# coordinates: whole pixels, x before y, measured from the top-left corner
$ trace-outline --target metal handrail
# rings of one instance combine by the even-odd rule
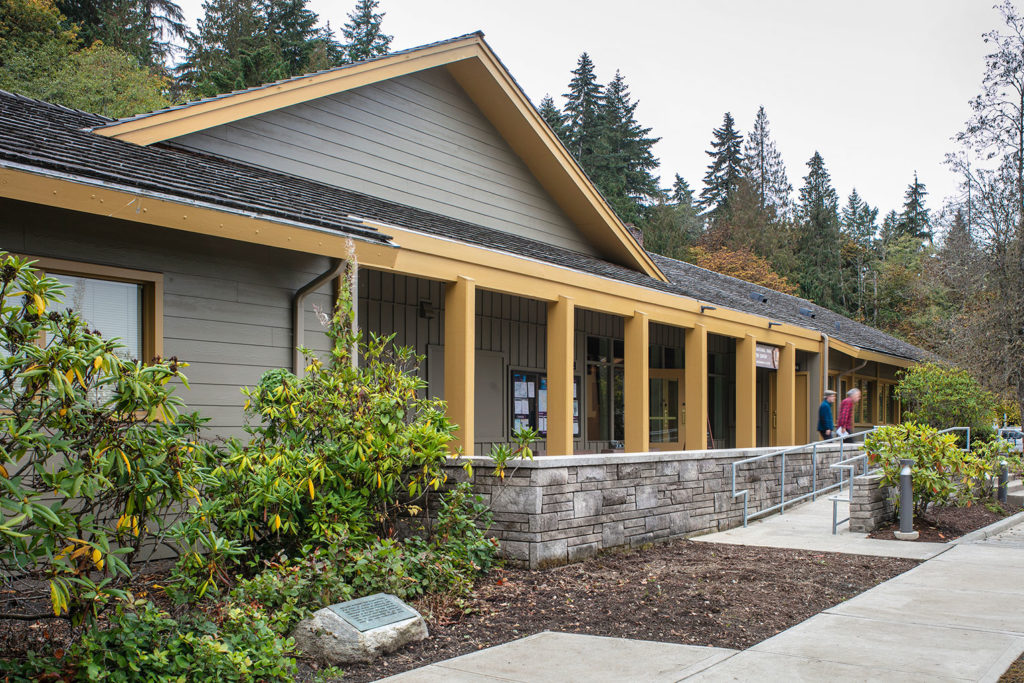
[[[779,510],[784,511],[786,504],[792,504],[809,497],[815,499],[818,494],[826,492],[841,484],[833,484],[818,490],[817,485],[817,451],[819,446],[830,443],[839,442],[840,446],[839,454],[841,459],[847,439],[851,440],[874,432],[879,427],[872,427],[871,429],[856,433],[828,439],[800,446],[796,446],[732,462],[732,499],[743,497],[743,526],[746,527],[749,520],[762,515]],[[743,465],[778,456],[782,456],[780,479],[781,502],[776,505],[762,509],[750,514],[748,510],[749,488],[737,492],[736,485],[738,467]],[[786,455],[790,453],[806,453],[810,447],[812,456],[812,492],[786,500],[785,487]]]
[[[868,475],[869,454],[863,453],[856,456],[842,460],[830,465],[830,469],[840,470],[840,479],[838,485],[840,493],[831,497],[833,505],[833,514],[832,531],[833,535],[837,534],[838,525],[850,521],[850,516],[839,521],[837,511],[838,503],[844,501],[841,491],[844,485],[846,472],[849,472],[849,481],[848,494],[845,502],[853,503],[853,480],[856,475],[858,463],[862,463],[863,475]]]
[[[971,427],[967,426],[963,426],[959,427],[953,427],[941,430],[936,433],[940,434],[958,431],[966,431],[966,447],[959,449],[966,452],[970,452],[971,440]]]

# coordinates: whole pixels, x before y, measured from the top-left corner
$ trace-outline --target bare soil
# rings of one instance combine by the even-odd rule
[[[914,517],[914,529],[920,533],[917,542],[948,542],[1021,511],[1021,507],[1011,507],[993,503],[992,509],[981,504],[974,504],[968,507],[932,507],[923,515]],[[870,533],[868,537],[894,541],[894,531],[900,530],[898,521],[894,521]]]
[[[478,581],[473,597],[458,604],[427,599],[416,605],[426,618],[431,637],[370,664],[346,667],[344,681],[356,683],[374,680],[547,630],[698,645],[744,649],[915,566],[917,561],[838,554],[679,541],[640,550],[611,552],[578,564],[549,570],[506,569],[494,571]]]

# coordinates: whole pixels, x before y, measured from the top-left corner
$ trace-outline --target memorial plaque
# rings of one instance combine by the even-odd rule
[[[396,597],[389,594],[375,594],[369,596],[329,606],[329,609],[334,612],[359,631],[366,631],[393,623],[416,617],[415,613]]]

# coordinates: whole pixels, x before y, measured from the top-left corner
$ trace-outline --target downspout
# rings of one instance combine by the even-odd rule
[[[329,269],[296,291],[292,298],[292,330],[293,364],[292,371],[296,376],[302,377],[304,369],[304,358],[299,349],[304,346],[304,302],[309,293],[316,290],[339,274],[344,267],[345,261],[338,258],[331,258]]]
[[[822,366],[821,397],[824,397],[824,393],[828,388],[829,366],[829,349],[830,339],[827,333],[821,332],[821,335],[823,343]]]

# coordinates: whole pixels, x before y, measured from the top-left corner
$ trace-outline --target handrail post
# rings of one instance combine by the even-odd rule
[[[782,453],[781,474],[780,486],[781,492],[781,512],[784,512],[785,508],[785,482],[786,460],[786,454],[785,451]]]
[[[812,501],[816,500],[817,484],[817,445],[815,444],[812,449]]]

